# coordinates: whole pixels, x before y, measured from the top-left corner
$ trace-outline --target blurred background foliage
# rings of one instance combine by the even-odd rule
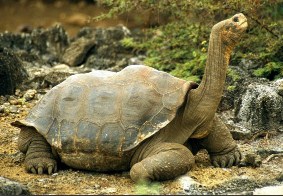
[[[97,0],[99,4],[110,8],[110,11],[94,19],[97,20],[116,17],[123,14],[132,13],[140,13],[145,12],[150,14],[149,20],[153,21],[151,27],[145,30],[146,35],[142,39],[136,40],[132,38],[125,38],[122,42],[123,45],[133,49],[134,51],[146,54],[145,64],[170,73],[178,77],[199,82],[202,76],[207,56],[207,51],[210,31],[213,25],[222,20],[232,16],[237,13],[242,12],[248,19],[249,27],[246,34],[240,43],[235,49],[230,62],[231,65],[239,65],[244,58],[246,63],[251,61],[253,69],[252,76],[257,77],[264,77],[272,80],[283,77],[283,0],[228,0],[224,2],[219,0],[197,0],[199,1],[186,0]]]

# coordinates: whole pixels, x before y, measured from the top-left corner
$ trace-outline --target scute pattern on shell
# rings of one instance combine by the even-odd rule
[[[31,111],[25,120],[21,121],[22,124],[35,127],[47,140],[50,144],[58,150],[65,153],[78,152],[84,153],[99,152],[111,156],[118,156],[124,151],[130,150],[168,124],[175,116],[178,109],[182,104],[188,91],[191,87],[192,83],[177,78],[165,73],[146,66],[138,65],[133,65],[127,67],[119,72],[101,71],[94,71],[89,73],[73,75],[49,91]]]

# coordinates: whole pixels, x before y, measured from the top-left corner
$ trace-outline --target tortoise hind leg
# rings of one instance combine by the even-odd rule
[[[180,144],[174,143],[159,143],[150,149],[146,149],[146,154],[142,155],[143,156],[137,155],[133,156],[139,156],[138,160],[132,167],[130,171],[130,175],[133,181],[137,182],[141,180],[150,181],[156,181],[173,179],[176,177],[186,173],[191,169],[195,161],[193,156],[189,149],[184,146]]]
[[[34,127],[28,127],[22,126],[18,141],[18,147],[20,151],[26,154],[25,161],[25,169],[29,172],[31,172],[37,174],[42,174],[47,171],[49,175],[50,174],[57,171],[57,169],[56,154],[52,153],[52,149],[51,147],[44,137],[37,132]]]

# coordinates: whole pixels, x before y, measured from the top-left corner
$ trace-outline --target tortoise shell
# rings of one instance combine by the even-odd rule
[[[183,103],[189,90],[195,86],[195,83],[176,78],[167,73],[146,66],[138,65],[130,65],[119,72],[101,71],[93,71],[88,73],[72,75],[63,82],[51,89],[37,104],[30,112],[25,120],[20,121],[20,123],[29,126],[35,127],[37,131],[45,137],[49,144],[59,151],[66,153],[70,153],[75,151],[85,153],[98,152],[111,155],[116,155],[134,148],[144,140],[157,132],[173,120],[176,115],[178,109]]]

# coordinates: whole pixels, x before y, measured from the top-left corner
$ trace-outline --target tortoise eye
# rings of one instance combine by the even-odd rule
[[[233,20],[235,22],[239,22],[239,18],[238,17],[234,17]]]

